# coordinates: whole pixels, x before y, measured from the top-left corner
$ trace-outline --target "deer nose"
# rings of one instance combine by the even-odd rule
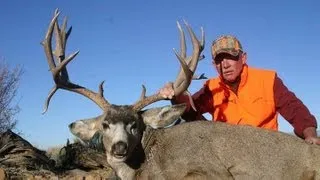
[[[112,146],[112,153],[116,156],[123,157],[127,155],[127,150],[128,146],[127,143],[123,142],[124,141],[120,141],[118,142]]]
[[[69,125],[69,129],[75,128],[74,127],[75,123],[74,122],[70,124]]]

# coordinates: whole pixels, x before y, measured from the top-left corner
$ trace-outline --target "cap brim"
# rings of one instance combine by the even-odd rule
[[[228,49],[220,49],[222,50],[218,50],[215,54],[215,58],[216,57],[220,54],[224,53],[229,54],[233,56],[238,56],[240,52],[240,50]]]

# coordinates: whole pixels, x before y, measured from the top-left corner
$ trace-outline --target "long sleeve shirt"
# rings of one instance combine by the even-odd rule
[[[285,86],[283,82],[280,78],[276,76],[275,78],[273,92],[274,90],[274,99],[277,112],[286,120],[293,126],[295,134],[300,137],[303,137],[303,130],[308,127],[317,127],[317,123],[315,118],[308,109],[299,98]],[[187,119],[196,119],[203,118],[201,114],[212,111],[213,108],[212,95],[210,91],[207,86],[205,86],[197,92],[192,96],[196,109],[197,107],[197,112],[193,111],[192,108],[188,108],[188,110],[183,117]]]

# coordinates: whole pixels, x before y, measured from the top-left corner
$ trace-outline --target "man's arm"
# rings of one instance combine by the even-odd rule
[[[182,102],[187,102],[188,106],[187,110],[185,112],[181,117],[187,121],[202,120],[206,120],[206,119],[203,115],[204,113],[212,111],[212,107],[213,105],[212,101],[212,97],[211,93],[206,85],[205,84],[202,88],[193,95],[192,96],[193,101],[196,108],[196,111],[192,108],[189,102],[189,97],[186,96],[186,95],[174,98],[173,100],[172,98],[173,103]]]
[[[168,83],[160,90],[160,92],[159,93],[166,98],[170,99],[172,104],[178,104],[183,103],[187,104],[187,107],[185,112],[182,116],[183,119],[187,121],[204,120],[206,120],[204,116],[201,114],[208,112],[212,110],[213,103],[212,102],[212,97],[211,93],[206,85],[203,86],[200,90],[195,93],[192,97],[195,107],[197,111],[196,111],[191,107],[190,102],[188,95],[184,94],[180,95],[176,97],[174,96],[174,92],[172,84]]]
[[[320,144],[320,140],[316,134],[317,122],[314,116],[310,112],[300,99],[296,97],[294,93],[290,91],[284,84],[282,80],[277,76],[275,77],[274,92],[275,102],[277,111],[294,127],[294,131],[297,136],[304,138],[307,142]]]

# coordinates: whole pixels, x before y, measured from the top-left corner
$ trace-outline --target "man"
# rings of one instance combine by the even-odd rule
[[[247,65],[247,54],[243,51],[242,46],[238,39],[230,35],[224,35],[213,42],[211,49],[213,64],[220,76],[208,80],[201,89],[192,96],[197,111],[193,110],[189,105],[183,116],[185,120],[189,121],[203,118],[202,114],[207,112],[211,114],[214,121],[220,121],[232,124],[244,124],[274,130],[278,130],[278,112],[294,127],[294,131],[297,136],[304,138],[306,142],[313,144],[320,144],[320,138],[318,138],[316,133],[317,123],[315,118],[309,111],[305,105],[297,98],[293,92],[289,91],[275,71],[252,68]],[[179,103],[188,102],[188,97],[182,95],[178,97],[174,97],[174,93],[172,83],[168,83],[158,92],[165,97],[171,99],[173,103]]]

